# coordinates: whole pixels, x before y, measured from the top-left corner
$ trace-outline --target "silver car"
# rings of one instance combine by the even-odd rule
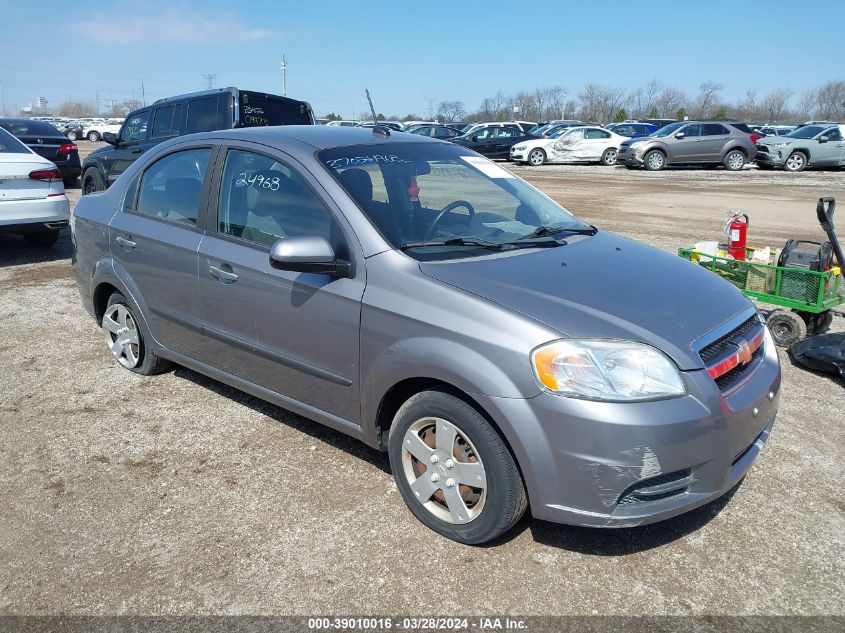
[[[761,135],[753,133],[745,123],[718,120],[714,121],[681,121],[670,124],[645,137],[631,139],[621,143],[618,152],[618,163],[632,169],[642,167],[652,171],[659,171],[670,165],[723,165],[727,170],[737,171],[755,159],[757,150],[755,143]]]
[[[466,543],[484,543],[511,528],[527,508],[540,519],[585,526],[626,527],[672,517],[720,497],[742,479],[768,438],[776,415],[781,375],[775,348],[753,305],[731,285],[701,267],[587,224],[499,165],[452,143],[375,129],[311,126],[240,129],[178,137],[145,153],[105,192],[83,197],[74,213],[74,265],[83,304],[102,327],[105,343],[123,368],[151,375],[178,363],[387,451],[398,489],[414,516],[439,534]]]

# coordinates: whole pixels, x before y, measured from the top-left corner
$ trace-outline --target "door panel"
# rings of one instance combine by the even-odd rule
[[[136,160],[148,149],[156,144],[148,141],[148,131],[150,115],[150,111],[145,111],[136,114],[126,120],[121,130],[119,137],[120,145],[107,152],[103,159],[106,174],[107,184],[111,184]]]
[[[675,163],[692,162],[700,159],[702,154],[701,150],[700,135],[701,129],[699,124],[691,124],[677,131],[685,134],[684,138],[680,139],[673,138],[668,144],[671,150],[670,161]]]
[[[702,134],[700,138],[700,158],[707,161],[718,162],[722,160],[722,149],[725,145],[730,135],[729,130],[724,126],[720,124],[702,124]]]
[[[197,287],[197,252],[204,236],[197,224],[200,210],[206,202],[208,166],[214,151],[211,147],[187,147],[167,154],[147,167],[141,175],[137,195],[128,203],[129,207],[116,214],[110,223],[109,232],[112,256],[129,274],[141,293],[139,299],[148,307],[147,315],[153,335],[162,345],[192,357],[202,345],[202,314]]]

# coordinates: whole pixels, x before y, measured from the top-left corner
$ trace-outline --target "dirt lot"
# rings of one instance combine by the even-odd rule
[[[70,265],[70,241],[66,234],[53,251],[33,251],[17,238],[0,238],[0,613],[157,614],[171,613],[376,614],[845,614],[845,479],[843,471],[845,391],[841,384],[793,366],[785,354],[782,408],[769,444],[742,485],[726,499],[677,519],[642,528],[604,531],[558,526],[525,518],[505,540],[487,548],[469,548],[434,536],[406,511],[390,477],[386,458],[346,437],[184,369],[157,377],[141,377],[117,368],[95,324],[81,308]],[[729,208],[749,212],[754,242],[777,244],[792,236],[820,237],[812,211],[819,195],[837,195],[845,204],[845,174],[840,172],[776,173],[683,170],[652,174],[604,167],[549,167],[514,169],[579,215],[600,226],[668,250],[702,239],[716,239]],[[833,329],[845,329],[841,315]]]

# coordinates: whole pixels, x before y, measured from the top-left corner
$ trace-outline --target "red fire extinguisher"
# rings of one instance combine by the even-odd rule
[[[728,253],[734,260],[746,260],[746,247],[747,229],[750,222],[747,214],[741,213],[735,213],[728,217],[725,228],[725,232],[729,237]]]

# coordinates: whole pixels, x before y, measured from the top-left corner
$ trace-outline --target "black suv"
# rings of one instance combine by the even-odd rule
[[[181,95],[159,100],[151,105],[132,112],[127,116],[119,134],[105,133],[102,138],[110,145],[92,152],[85,158],[82,167],[82,195],[106,189],[139,157],[151,147],[177,136],[199,132],[246,127],[285,125],[314,125],[315,119],[310,103],[280,96],[228,87]]]

